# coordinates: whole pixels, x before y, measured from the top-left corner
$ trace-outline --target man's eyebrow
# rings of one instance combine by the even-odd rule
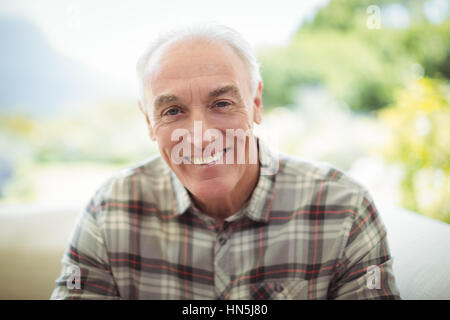
[[[157,109],[161,107],[166,104],[174,102],[179,101],[179,99],[177,96],[173,95],[167,95],[163,94],[156,97],[153,104],[154,104],[154,108]]]
[[[224,94],[229,93],[241,99],[241,95],[239,89],[234,85],[225,85],[227,86],[220,87],[210,92],[208,96],[210,97],[208,98],[216,98]]]

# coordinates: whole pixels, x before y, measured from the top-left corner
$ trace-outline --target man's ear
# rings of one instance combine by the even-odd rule
[[[263,108],[262,97],[262,92],[263,86],[262,82],[259,82],[253,102],[254,108],[254,117],[253,121],[259,125],[262,121]]]
[[[153,141],[157,140],[156,139],[152,125],[149,117],[147,109],[143,106],[143,104],[140,99],[138,102],[139,108],[144,115],[146,120],[149,132],[150,139]]]

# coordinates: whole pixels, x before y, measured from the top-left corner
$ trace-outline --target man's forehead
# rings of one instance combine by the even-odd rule
[[[188,61],[184,62],[169,62],[155,66],[150,78],[152,82],[160,80],[184,80],[202,77],[225,76],[235,76],[235,69],[232,64],[214,63],[193,63]]]
[[[147,75],[153,79],[161,77],[165,79],[184,78],[192,76],[193,77],[204,75],[208,76],[214,73],[233,73],[237,70],[241,70],[244,65],[242,60],[230,46],[226,44],[199,39],[192,39],[165,45],[157,50],[148,63],[146,70]]]
[[[149,61],[144,79],[144,84],[149,95],[153,97],[162,94],[177,94],[176,92],[192,85],[196,87],[205,89],[206,92],[214,86],[225,83],[233,83],[242,90],[245,91],[250,82],[249,76],[247,70],[243,61],[232,48],[227,45],[220,43],[213,43],[201,40],[193,40],[167,46],[156,52],[154,57]]]

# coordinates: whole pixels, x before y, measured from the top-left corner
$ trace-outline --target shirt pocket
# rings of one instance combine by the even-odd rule
[[[250,284],[250,291],[251,299],[260,300],[304,300],[308,299],[308,281],[303,279],[290,279],[288,280],[269,280],[258,283]]]

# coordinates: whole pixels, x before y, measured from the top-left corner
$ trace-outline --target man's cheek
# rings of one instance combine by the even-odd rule
[[[171,144],[172,134],[173,130],[166,126],[162,125],[158,123],[159,124],[155,124],[153,128],[156,139],[161,146],[166,146]]]
[[[247,113],[240,111],[232,115],[227,118],[225,122],[223,119],[218,129],[222,129],[224,131],[227,129],[232,129],[236,130],[239,129],[243,129],[245,130],[252,127],[248,124],[251,123],[250,118],[249,118]]]
[[[159,132],[160,130],[160,126],[159,122],[155,122],[152,126],[153,134],[154,132],[155,137],[159,137],[160,136]]]

